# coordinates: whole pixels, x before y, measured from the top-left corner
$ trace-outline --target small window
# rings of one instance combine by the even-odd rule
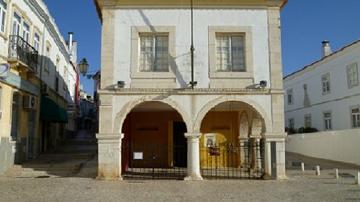
[[[19,15],[16,13],[14,13],[13,20],[12,30],[12,34],[15,35],[19,36],[20,35],[21,19],[20,15]]]
[[[332,113],[330,112],[326,112],[323,114],[324,122],[324,129],[327,130],[332,130]]]
[[[288,120],[288,124],[290,125],[288,125],[289,129],[294,129],[295,127],[295,123],[293,118],[292,118]]]
[[[294,90],[291,89],[287,90],[287,101],[288,105],[289,105],[293,104],[293,91]]]
[[[45,63],[44,68],[45,72],[49,73],[49,71],[51,63],[51,58],[50,60],[51,54],[51,49],[50,44],[47,44],[46,48],[45,57]]]
[[[218,72],[246,72],[245,59],[245,39],[244,35],[240,34],[216,34],[216,66]]]
[[[307,128],[311,128],[312,127],[312,123],[311,116],[312,115],[309,114],[305,115],[304,120],[304,127]]]
[[[328,73],[324,75],[323,74],[321,78],[322,84],[322,93],[325,94],[329,94],[331,89],[330,88],[330,74]]]
[[[353,63],[353,64],[347,66],[347,75],[348,87],[351,88],[355,86],[358,86],[359,85],[358,74],[358,67],[357,63]]]
[[[25,22],[23,22],[23,33],[22,38],[23,36],[24,41],[29,42],[30,34],[30,28],[29,24],[28,24]]]
[[[354,107],[356,108],[352,108],[351,110],[352,126],[354,128],[360,128],[360,107]]]
[[[139,63],[140,67],[139,68],[141,72],[169,72],[169,39],[168,34],[140,34],[140,59]]]
[[[35,33],[34,36],[34,47],[36,51],[39,51],[40,45],[40,38],[39,34]]]
[[[6,19],[7,3],[4,1],[6,0],[0,0],[0,32],[4,33],[5,31],[6,23]]]

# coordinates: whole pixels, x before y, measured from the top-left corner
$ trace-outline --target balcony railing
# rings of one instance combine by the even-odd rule
[[[28,43],[21,37],[16,35],[10,35],[9,40],[10,38],[9,49],[9,61],[17,61],[21,63],[27,67],[30,72],[35,73],[37,72],[38,60],[39,60],[38,51]]]

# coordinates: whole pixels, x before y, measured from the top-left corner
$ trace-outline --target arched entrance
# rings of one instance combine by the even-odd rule
[[[260,113],[253,107],[245,102],[235,101],[227,101],[216,105],[208,111],[201,121],[200,131],[203,135],[200,139],[200,161],[201,173],[204,178],[262,178],[264,174],[264,145],[262,137],[266,129],[265,122]]]
[[[157,178],[164,179],[182,179],[186,176],[187,158],[187,142],[184,135],[187,131],[187,125],[183,120],[182,115],[176,110],[168,104],[158,101],[147,101],[137,105],[128,113],[122,126],[122,132],[124,135],[122,142],[122,163],[123,177],[129,179],[133,178],[150,179]]]

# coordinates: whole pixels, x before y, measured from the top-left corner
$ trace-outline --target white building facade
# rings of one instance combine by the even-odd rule
[[[72,117],[67,115],[68,105],[73,105],[76,101],[76,86],[78,77],[76,67],[76,48],[70,49],[60,33],[44,2],[40,0],[0,0],[0,63],[3,67],[0,77],[0,144],[0,174],[15,163],[19,164],[28,159],[36,158],[40,152],[55,149],[56,141],[60,140],[65,134],[67,120],[72,121]],[[69,130],[75,129],[69,126]]]
[[[155,167],[159,168],[186,167],[186,180],[201,180],[205,174],[204,169],[211,169],[211,165],[207,164],[207,154],[214,150],[216,145],[239,145],[240,149],[235,163],[220,162],[220,167],[244,168],[248,166],[257,171],[262,170],[261,176],[285,178],[285,162],[283,101],[280,26],[280,10],[286,1],[233,1],[229,0],[221,2],[209,0],[199,2],[194,4],[194,76],[197,84],[194,88],[188,87],[191,80],[191,31],[190,4],[177,1],[156,1],[96,0],[96,4],[102,23],[102,50],[101,87],[98,91],[100,100],[99,115],[99,162],[98,177],[102,179],[120,179],[128,169],[135,167],[148,168]],[[147,151],[141,148],[142,144],[164,146],[165,150],[161,153],[156,153],[157,163],[146,163]],[[177,158],[176,146],[183,143],[187,149]],[[261,146],[263,152],[246,150],[244,145]],[[252,160],[245,161],[245,153],[250,155]],[[227,156],[213,151],[212,155]],[[209,142],[214,143],[214,148],[209,146]],[[185,126],[181,129],[179,122]]]
[[[357,41],[331,54],[329,42],[323,41],[323,56],[320,60],[313,63],[296,72],[289,75],[284,78],[284,83],[286,95],[285,98],[285,107],[286,127],[297,130],[300,128],[314,128],[320,131],[333,131],[353,129],[360,127],[360,88],[359,84],[360,42]]]

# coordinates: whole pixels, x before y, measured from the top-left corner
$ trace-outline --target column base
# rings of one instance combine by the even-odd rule
[[[121,174],[121,141],[123,137],[123,134],[97,134],[98,144],[98,175],[96,179],[100,180],[115,181],[122,180]]]
[[[201,181],[204,179],[200,176],[188,176],[184,178],[184,181]]]

